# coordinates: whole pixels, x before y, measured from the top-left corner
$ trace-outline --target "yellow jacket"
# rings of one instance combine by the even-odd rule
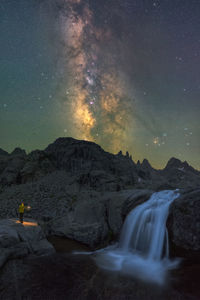
[[[24,213],[24,211],[25,207],[23,203],[22,202],[19,206],[19,213]]]

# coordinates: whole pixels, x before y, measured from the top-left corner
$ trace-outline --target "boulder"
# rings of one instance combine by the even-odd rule
[[[22,225],[17,219],[2,219],[0,222],[0,268],[5,264],[8,259],[13,258],[20,258],[28,255],[29,254],[35,254],[37,255],[53,253],[54,249],[52,245],[47,241],[40,227],[34,220],[30,219],[26,219]]]
[[[104,204],[100,201],[95,201],[95,199],[87,199],[78,202],[72,211],[69,212],[69,213],[58,218],[54,218],[53,220],[48,223],[48,231],[50,235],[64,236],[75,240],[83,243],[93,248],[102,244],[108,234],[108,228],[105,217],[106,213]]]
[[[149,199],[153,192],[154,191],[148,190],[142,190],[136,189],[134,190],[124,190],[119,192],[111,193],[110,192],[109,198],[105,201],[107,201],[107,211],[108,221],[109,227],[114,236],[114,237],[118,237],[119,234],[125,219],[129,212],[138,205],[143,203],[144,202]]]
[[[196,188],[198,189],[185,190],[179,198],[175,199],[175,200],[171,205],[167,225],[169,233],[170,246],[171,254],[177,256],[181,256],[185,257],[190,258],[195,256],[200,258],[200,188]]]

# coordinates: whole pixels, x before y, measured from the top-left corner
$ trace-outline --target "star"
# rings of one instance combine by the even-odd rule
[[[159,144],[159,138],[157,137],[156,136],[153,140],[153,142],[155,145]]]

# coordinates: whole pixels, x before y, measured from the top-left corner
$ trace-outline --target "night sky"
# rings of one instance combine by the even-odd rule
[[[43,149],[57,138],[71,136],[75,138],[93,141],[99,144],[107,151],[114,153],[128,150],[134,161],[148,159],[154,168],[163,168],[171,157],[176,157],[191,164],[195,169],[200,169],[200,23],[200,0],[63,0],[0,0],[0,147],[10,152],[18,146],[28,151],[39,149]]]

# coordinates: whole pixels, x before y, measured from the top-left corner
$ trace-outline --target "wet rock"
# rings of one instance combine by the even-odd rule
[[[110,193],[107,200],[107,205],[108,221],[109,227],[114,235],[114,236],[118,236],[122,227],[125,218],[132,209],[138,205],[141,204],[150,198],[150,197],[153,192],[149,190],[139,190],[135,189],[137,190],[126,190],[115,193]]]
[[[169,232],[169,237],[171,244],[171,251],[172,255],[182,256],[190,258],[193,256],[200,258],[200,188],[188,190],[182,192],[181,196],[174,201],[171,205],[167,224]]]
[[[56,299],[63,300],[69,299],[70,300],[92,300],[96,299],[101,300],[145,300],[149,299],[153,300],[164,299],[162,300],[187,299],[198,299],[199,293],[185,289],[183,294],[181,285],[171,286],[165,287],[155,286],[132,278],[126,277],[117,273],[110,273],[97,268],[91,256],[63,254],[52,254],[54,255],[36,257],[30,256],[22,260],[14,260],[7,263],[4,269],[0,274],[0,283],[1,281],[0,296],[1,299],[28,299],[32,300],[41,299],[47,299],[52,300]],[[195,282],[197,285],[197,278]]]

